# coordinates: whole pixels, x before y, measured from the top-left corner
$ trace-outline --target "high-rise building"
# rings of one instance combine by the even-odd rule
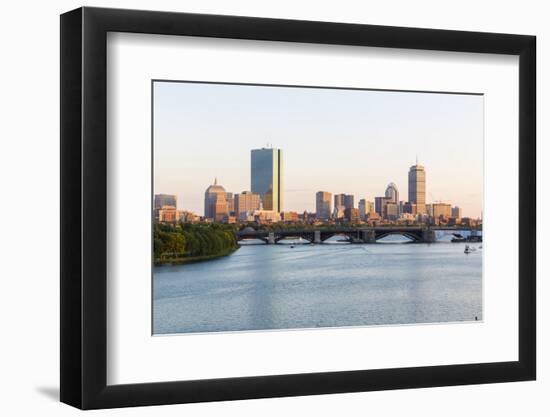
[[[359,199],[358,207],[361,219],[364,220],[368,217],[369,214],[374,213],[375,213],[375,207],[373,202],[365,199],[361,199],[360,201]]]
[[[334,199],[334,210],[337,211],[341,209],[352,208],[354,208],[354,195],[342,194],[335,194]]]
[[[462,210],[460,207],[456,206],[452,208],[451,213],[451,217],[457,218],[458,219],[462,218]]]
[[[232,216],[235,212],[234,200],[234,196],[232,192],[227,192],[226,194],[226,198],[228,214]]]
[[[261,206],[261,198],[259,194],[256,194],[249,191],[244,191],[239,194],[235,194],[234,198],[234,202],[235,216],[240,220],[248,220],[249,217],[252,216],[255,211],[260,210]]]
[[[387,187],[385,193],[385,197],[389,198],[389,202],[391,202],[397,204],[399,203],[399,193],[396,185],[392,182]]]
[[[345,194],[335,194],[334,197],[334,211],[338,211],[345,208],[344,199],[345,201]]]
[[[385,206],[389,201],[390,203],[390,199],[391,198],[383,196],[385,197],[375,197],[375,211],[380,217],[384,217],[385,215]]]
[[[375,206],[373,201],[366,201],[366,214],[368,215],[370,213],[375,213]]]
[[[279,212],[283,211],[282,180],[282,173],[283,169],[282,158],[282,150],[275,148],[264,148],[251,150],[251,189],[252,193],[259,194],[262,200],[264,210]]]
[[[408,175],[408,199],[410,203],[416,204],[418,214],[426,214],[426,208],[425,206],[426,202],[426,174],[423,166],[419,165],[417,164],[410,167]]]
[[[165,206],[170,206],[176,208],[177,206],[177,199],[176,195],[162,194],[155,194],[154,199],[154,209],[158,210]]]
[[[364,220],[367,214],[367,203],[366,199],[360,199],[358,203],[358,207],[360,219],[363,220]]]
[[[222,221],[224,217],[229,216],[228,207],[226,198],[227,194],[223,186],[217,184],[217,179],[215,179],[214,184],[208,187],[205,192],[205,197],[204,214],[206,218],[215,220],[216,221]]]
[[[344,207],[345,209],[349,209],[354,208],[354,195],[349,195],[345,194],[344,197]]]
[[[316,218],[322,220],[326,220],[330,218],[331,210],[331,193],[323,191],[316,192]]]

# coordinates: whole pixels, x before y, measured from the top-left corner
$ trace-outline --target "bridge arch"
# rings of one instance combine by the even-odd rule
[[[336,231],[334,232],[321,232],[320,236],[321,242],[325,242],[335,237],[344,237],[347,242],[351,242],[352,238],[352,237],[349,232],[341,231]]]
[[[300,241],[305,240],[308,244],[313,242],[313,236],[307,233],[300,233],[302,234],[290,235],[276,235],[274,240],[276,244],[277,243],[287,240]],[[300,244],[305,244],[307,243],[301,242],[297,243]]]
[[[394,235],[406,237],[410,241],[408,242],[403,242],[405,243],[420,242],[423,240],[423,236],[419,233],[403,231],[389,231],[385,232],[382,232],[376,233],[375,240],[378,241],[387,237],[390,236]]]

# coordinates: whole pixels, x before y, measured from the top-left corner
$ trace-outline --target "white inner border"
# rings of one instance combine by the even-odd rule
[[[337,46],[132,34],[110,33],[107,40],[108,108],[108,384],[137,383],[229,377],[505,361],[518,361],[518,56]],[[473,92],[485,94],[484,237],[484,319],[482,323],[361,327],[355,328],[203,334],[159,337],[151,335],[151,79],[161,79],[437,91]]]

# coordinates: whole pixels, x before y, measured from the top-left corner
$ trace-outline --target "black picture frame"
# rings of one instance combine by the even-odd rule
[[[244,17],[96,8],[83,7],[61,15],[61,311],[61,401],[82,409],[89,409],[275,397],[532,380],[536,378],[536,107],[536,38],[531,36],[289,20]],[[120,385],[107,386],[107,284],[107,180],[106,41],[108,32],[121,32],[362,46],[517,55],[519,59],[519,311],[519,361],[505,362],[298,374]]]

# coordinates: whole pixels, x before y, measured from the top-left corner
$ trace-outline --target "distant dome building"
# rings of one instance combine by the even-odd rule
[[[214,184],[208,187],[205,192],[205,207],[204,212],[206,218],[215,220],[216,221],[222,221],[229,214],[228,207],[227,199],[226,198],[228,194],[223,186],[217,184],[217,179],[215,179]]]

